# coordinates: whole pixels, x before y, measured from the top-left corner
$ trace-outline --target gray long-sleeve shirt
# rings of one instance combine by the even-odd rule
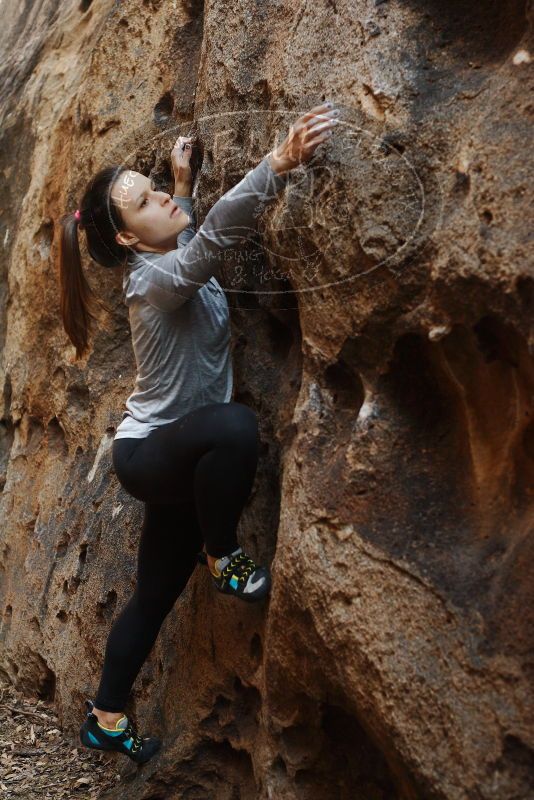
[[[158,426],[168,423],[207,403],[230,401],[233,387],[233,374],[230,347],[229,309],[225,294],[213,274],[222,267],[224,250],[237,244],[257,230],[257,219],[262,209],[274,199],[287,182],[288,174],[281,176],[274,172],[266,156],[212,206],[197,232],[191,198],[174,196],[173,200],[189,214],[191,224],[177,236],[177,249],[164,253],[130,253],[123,281],[125,301],[128,308],[137,373],[134,390],[125,403],[126,408],[114,438],[143,438]]]

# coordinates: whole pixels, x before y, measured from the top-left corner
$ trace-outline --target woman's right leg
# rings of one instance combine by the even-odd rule
[[[238,402],[208,404],[154,430],[135,447],[131,457],[116,464],[117,475],[123,486],[132,496],[149,503],[175,503],[194,499],[199,522],[208,553],[218,558],[227,554],[238,547],[236,536],[238,522],[253,485],[258,461],[259,443],[257,416],[252,409]]]

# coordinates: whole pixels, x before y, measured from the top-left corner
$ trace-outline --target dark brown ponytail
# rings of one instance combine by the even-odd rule
[[[76,360],[82,358],[88,349],[92,322],[100,319],[99,308],[111,311],[93,292],[83,272],[79,241],[79,230],[85,230],[89,255],[100,265],[109,268],[126,265],[128,251],[127,247],[118,243],[115,238],[116,232],[126,228],[118,206],[111,202],[111,188],[124,168],[114,165],[103,169],[92,178],[83,195],[79,208],[80,220],[76,219],[74,211],[65,215],[60,219],[61,232],[59,239],[60,307],[64,329],[76,350]]]

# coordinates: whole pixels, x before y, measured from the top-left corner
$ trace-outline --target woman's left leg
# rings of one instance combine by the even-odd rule
[[[99,687],[95,700],[95,706],[103,711],[118,712],[123,710],[136,677],[154,644],[162,623],[186,585],[197,563],[197,554],[203,544],[203,539],[196,515],[195,505],[192,501],[176,504],[157,504],[145,503],[144,519],[138,551],[137,572],[137,584],[134,592],[113,623],[106,645],[104,664]]]

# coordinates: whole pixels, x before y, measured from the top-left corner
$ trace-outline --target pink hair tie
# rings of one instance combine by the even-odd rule
[[[79,209],[78,209],[74,212],[74,216],[78,222],[79,220],[80,222],[81,214],[81,213]]]

